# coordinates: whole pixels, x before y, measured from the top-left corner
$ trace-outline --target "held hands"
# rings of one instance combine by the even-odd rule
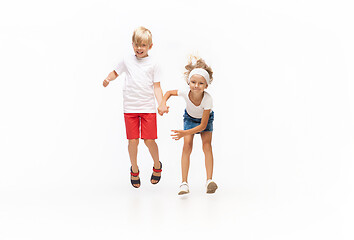
[[[158,108],[158,112],[161,116],[165,113],[168,113],[169,111],[169,106],[166,106],[166,104],[160,104]]]
[[[103,82],[103,86],[105,87],[108,86],[108,85],[110,81],[107,77]]]
[[[174,133],[172,135],[171,133],[172,139],[177,140],[178,140],[183,137],[187,135],[185,130],[172,130],[170,131]]]

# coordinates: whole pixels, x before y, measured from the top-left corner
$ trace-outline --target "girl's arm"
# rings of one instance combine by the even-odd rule
[[[166,105],[167,100],[172,96],[178,96],[178,90],[169,90],[171,91],[167,91],[163,97],[162,100],[161,104],[165,104]]]
[[[166,104],[167,100],[172,96],[177,96],[178,94],[178,90],[169,90],[171,91],[167,91],[163,97],[160,104],[159,103],[158,111],[160,115],[163,115],[164,113],[168,113],[168,110],[169,108]]]
[[[203,113],[202,117],[201,124],[191,129],[187,130],[170,130],[174,133],[171,135],[173,139],[178,140],[183,137],[187,135],[190,135],[203,131],[207,126],[211,110],[210,109],[208,110],[204,110]]]
[[[118,77],[118,73],[117,75],[116,71],[113,70],[107,77],[103,82],[103,86],[106,87],[109,83],[110,81],[114,80]]]

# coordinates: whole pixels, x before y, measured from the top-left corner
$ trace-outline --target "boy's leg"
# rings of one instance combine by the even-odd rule
[[[212,132],[210,131],[206,132],[201,132],[201,136],[202,140],[203,150],[205,157],[205,163],[207,178],[207,180],[212,179],[213,173],[213,156],[211,143],[212,137]]]
[[[128,146],[128,150],[132,167],[133,174],[134,173],[138,173],[139,171],[137,163],[137,156],[139,139],[129,139]],[[138,180],[139,178],[139,176],[133,177],[135,176],[131,176],[131,179],[134,180]],[[132,184],[136,187],[139,188],[140,186],[140,184]]]
[[[148,148],[152,158],[154,162],[154,168],[156,169],[161,169],[159,157],[158,147],[155,141],[156,138],[157,140],[157,128],[156,113],[142,113],[141,115],[140,113],[141,119],[141,138],[144,139],[144,143]],[[161,176],[161,173],[153,172],[153,175],[157,176]],[[152,183],[156,183],[159,181],[155,180],[151,180]]]
[[[159,169],[160,168],[159,155],[158,151],[158,147],[154,139],[144,139],[144,142],[145,144],[148,148],[152,158],[154,162],[154,165],[155,169]]]
[[[125,119],[126,131],[128,142],[128,150],[132,168],[133,173],[138,173],[139,169],[137,163],[137,156],[139,140],[139,131],[140,119],[138,115],[133,113],[125,113],[124,115]],[[135,176],[131,176],[132,181],[133,180],[138,180],[139,176],[133,177]],[[140,184],[134,184],[135,187],[140,187]]]
[[[139,169],[138,170],[137,159],[137,155],[138,149],[139,139],[129,139],[128,142],[128,150],[131,163],[133,172],[136,173],[137,173]]]
[[[154,162],[154,167],[155,169],[159,169],[161,168],[159,158],[158,147],[154,139],[144,139],[144,142],[145,144],[148,148],[152,158]],[[161,172],[153,172],[153,175],[157,176],[161,176]],[[156,183],[159,181],[155,180],[151,180],[152,183]]]
[[[194,134],[192,135],[188,135],[184,137],[184,144],[183,148],[181,161],[182,177],[182,182],[187,182],[188,175],[190,163],[190,156],[192,151],[193,145]]]

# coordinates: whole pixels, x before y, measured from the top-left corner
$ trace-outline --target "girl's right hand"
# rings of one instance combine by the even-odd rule
[[[103,86],[106,87],[108,85],[110,81],[107,79],[106,78],[103,82]]]
[[[172,139],[177,140],[178,140],[183,137],[187,135],[185,130],[172,130],[170,131],[174,133],[171,134],[172,138]]]

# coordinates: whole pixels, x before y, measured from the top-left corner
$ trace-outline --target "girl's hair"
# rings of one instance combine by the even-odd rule
[[[206,70],[209,74],[210,79],[210,83],[212,82],[213,78],[213,72],[210,66],[207,65],[203,59],[193,55],[190,55],[189,58],[188,63],[185,67],[186,71],[187,70],[184,74],[186,81],[188,82],[189,75],[192,70],[196,68],[202,68]]]
[[[141,26],[141,27],[136,28],[133,33],[132,40],[133,43],[139,46],[140,45],[143,43],[148,44],[146,45],[151,46],[152,42],[152,35],[150,31],[146,28]]]

